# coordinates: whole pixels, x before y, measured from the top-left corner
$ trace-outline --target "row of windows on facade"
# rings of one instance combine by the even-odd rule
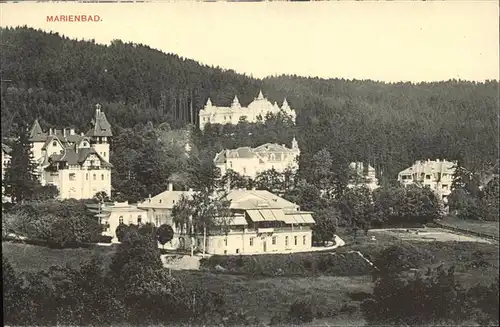
[[[71,181],[75,181],[76,179],[76,173],[70,173],[69,176],[69,180]],[[105,180],[106,178],[105,174],[101,174],[101,180]],[[95,180],[97,179],[97,175],[95,174],[93,174],[93,180]],[[88,182],[89,178],[89,174],[87,173],[86,173],[86,179]]]
[[[137,218],[137,223],[138,225],[142,223],[142,215],[138,215]],[[120,216],[119,219],[119,224],[124,224],[124,220],[123,216]],[[132,219],[130,216],[128,223],[131,224],[132,224]],[[158,224],[158,218],[157,220],[157,226]]]
[[[273,236],[272,239],[272,245],[276,245],[278,240],[278,236]],[[254,246],[254,241],[255,237],[251,237],[249,240],[249,244],[250,246]],[[289,236],[285,236],[285,246],[289,246]],[[298,236],[294,236],[294,245],[297,246],[298,244]],[[307,239],[306,235],[304,235],[303,238],[303,245],[306,245]],[[227,246],[228,244],[227,239],[224,239],[224,246]],[[199,238],[198,240],[198,246],[202,245],[201,244],[201,240]]]
[[[412,175],[402,175],[402,179],[405,180],[409,180],[413,179]],[[432,177],[432,175],[428,174],[426,176],[425,174],[425,179],[430,180]],[[450,174],[443,173],[442,176],[442,178],[448,177],[449,175]],[[424,175],[422,172],[422,176]]]

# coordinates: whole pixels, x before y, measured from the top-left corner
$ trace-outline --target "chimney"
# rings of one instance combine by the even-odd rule
[[[188,192],[193,192],[193,190],[194,189],[190,188],[189,187]]]
[[[49,128],[49,135],[52,135],[52,128]]]
[[[173,191],[173,184],[172,183],[168,183],[168,191]]]
[[[70,135],[75,135],[75,130],[76,129],[72,128],[70,130]]]
[[[66,128],[63,128],[62,131],[63,137],[66,137]]]
[[[80,136],[84,136],[84,134],[85,133],[81,132]]]

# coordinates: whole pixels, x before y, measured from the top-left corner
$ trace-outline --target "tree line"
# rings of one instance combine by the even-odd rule
[[[393,179],[397,173],[419,159],[436,158],[463,161],[465,166],[476,171],[488,166],[498,158],[498,81],[487,81],[483,83],[456,80],[428,83],[387,83],[364,80],[327,79],[286,76],[271,77],[260,80],[216,67],[211,67],[171,54],[166,54],[142,44],[124,43],[116,39],[109,45],[99,45],[93,41],[73,40],[55,33],[47,33],[24,27],[2,29],[2,99],[2,136],[12,135],[11,124],[21,112],[25,112],[28,122],[38,117],[43,128],[71,125],[85,131],[93,115],[93,105],[97,102],[102,104],[113,127],[127,129],[151,121],[156,125],[167,121],[175,129],[189,124],[196,125],[198,111],[203,107],[209,96],[215,105],[229,105],[234,95],[238,95],[243,106],[249,104],[261,88],[271,102],[281,102],[285,97],[298,114],[296,135],[304,155],[302,159],[307,163],[314,154],[326,146],[338,161],[367,161],[374,166],[382,179]],[[216,142],[226,143],[226,136]],[[243,139],[239,144],[248,142]]]

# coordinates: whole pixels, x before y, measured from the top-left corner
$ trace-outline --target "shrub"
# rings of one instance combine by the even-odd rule
[[[407,270],[414,268],[418,268],[425,264],[433,262],[434,256],[427,250],[408,243],[401,243],[396,245],[392,245],[386,248],[379,253],[374,263],[380,274],[392,274]]]
[[[99,243],[112,243],[113,236],[112,238],[112,236],[102,235],[101,235],[99,239]]]
[[[258,275],[273,276],[277,275],[300,276],[329,275],[338,276],[365,275],[372,273],[372,267],[356,253],[297,253],[293,254],[280,254],[258,255],[236,256],[213,256],[209,258],[201,259],[200,264],[202,268],[206,270],[215,271],[215,266],[223,266],[228,272]]]
[[[315,311],[313,307],[311,299],[307,298],[305,299],[298,300],[291,305],[289,311],[288,316],[290,317],[291,321],[297,323],[297,322],[302,323],[312,322],[315,316]]]
[[[453,325],[468,318],[468,304],[465,290],[455,281],[453,267],[448,270],[439,267],[435,270],[430,270],[426,276],[419,274],[413,275],[405,274],[385,276],[377,280],[372,298],[362,301],[362,311],[366,319],[370,324],[387,325],[391,324],[408,325],[427,325],[439,322]]]

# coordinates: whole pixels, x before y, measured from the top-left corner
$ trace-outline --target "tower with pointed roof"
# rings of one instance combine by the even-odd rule
[[[101,105],[97,103],[95,112],[95,116],[92,122],[93,126],[91,128],[87,133],[86,136],[90,137],[90,141],[94,149],[109,163],[110,147],[110,142],[113,135],[111,130],[111,126],[108,121],[105,114],[101,109]]]
[[[210,97],[206,104],[199,112],[199,128],[203,130],[206,124],[222,124],[220,125],[230,124],[237,125],[241,118],[245,117],[247,122],[254,123],[260,120],[260,117],[265,118],[268,113],[278,114],[279,112],[283,112],[289,116],[295,121],[295,110],[291,109],[285,98],[285,100],[281,109],[276,102],[272,103],[266,98],[261,89],[258,94],[250,104],[245,107],[241,105],[237,95],[236,94],[230,106],[225,107],[212,104]]]
[[[29,131],[29,135],[35,160],[37,162],[40,181],[42,185],[55,185],[59,190],[60,199],[86,199],[91,198],[97,193],[103,191],[111,195],[111,166],[109,159],[110,140],[113,135],[105,114],[101,110],[101,106],[97,105],[92,127],[86,134],[78,134],[73,127],[60,129],[50,128],[44,132],[41,127],[38,120],[35,120]]]

